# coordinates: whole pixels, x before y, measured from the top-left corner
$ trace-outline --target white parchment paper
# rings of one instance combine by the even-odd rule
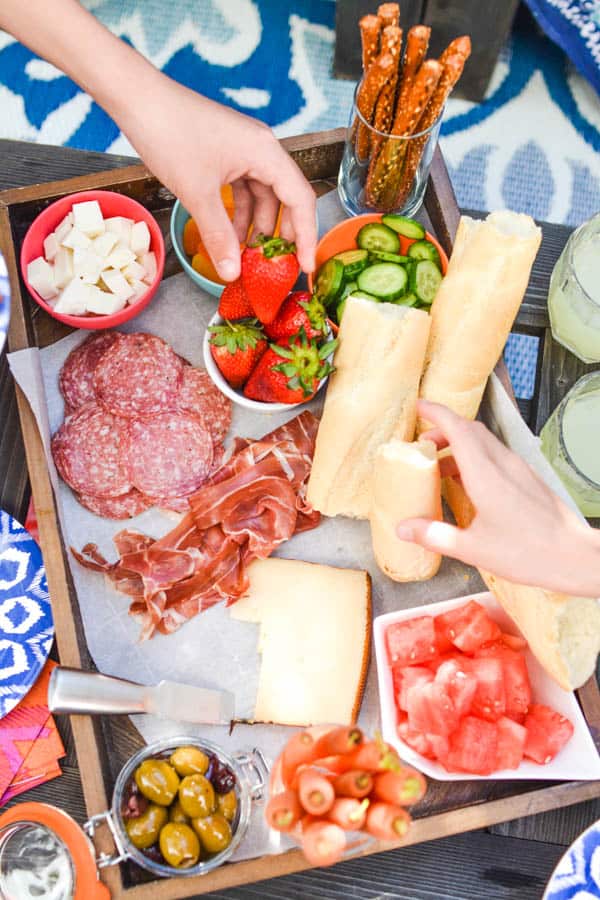
[[[90,654],[101,672],[152,685],[164,678],[205,687],[226,689],[235,694],[237,718],[252,717],[260,662],[257,650],[258,625],[233,621],[222,603],[196,617],[171,636],[158,635],[143,644],[138,643],[139,625],[128,613],[129,598],[117,592],[103,576],[83,568],[68,554]],[[24,350],[8,356],[12,373],[28,399],[36,417],[46,451],[66,546],[80,547],[94,541],[108,560],[116,559],[112,536],[124,526],[158,537],[170,530],[179,517],[152,509],[124,523],[101,519],[81,507],[68,487],[59,480],[49,451],[51,435],[63,421],[63,402],[58,387],[58,374],[69,352],[87,336],[87,332],[77,332],[42,350]],[[278,556],[367,570],[373,579],[373,615],[473,593],[483,588],[477,571],[445,558],[438,575],[429,582],[399,585],[380,573],[372,554],[368,523],[338,518],[324,519],[318,529],[294,537],[277,551]],[[166,339],[177,352],[196,366],[202,366],[202,340],[207,322],[215,311],[217,301],[181,274],[165,280],[152,303],[134,321],[124,324],[122,331],[148,331]],[[268,758],[274,759],[289,736],[290,728],[239,724],[230,735],[226,727],[192,727],[147,716],[135,716],[133,722],[147,741],[175,734],[200,734],[232,753],[255,746],[260,747]],[[564,489],[539,450],[537,439],[530,433],[498,380],[493,377],[486,396],[491,423],[509,445],[522,454],[562,497]],[[233,858],[242,859],[283,851],[290,846],[288,839],[267,831],[260,809],[255,810],[247,836]],[[235,406],[230,434],[257,438],[289,419],[295,413],[260,415]],[[379,724],[379,707],[374,659],[372,658],[359,722],[371,734]],[[322,234],[344,217],[335,192],[319,200],[319,229]],[[317,397],[310,406],[318,412],[323,397]]]

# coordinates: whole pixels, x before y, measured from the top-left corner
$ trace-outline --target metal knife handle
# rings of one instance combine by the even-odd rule
[[[56,667],[51,674],[48,691],[48,704],[50,711],[58,713],[81,714],[127,714],[145,712],[146,704],[149,688],[124,680],[93,672],[89,672],[63,667]]]

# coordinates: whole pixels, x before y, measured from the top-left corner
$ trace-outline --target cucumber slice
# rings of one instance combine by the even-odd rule
[[[372,301],[375,302],[380,302],[380,298],[369,293],[359,289],[360,290],[354,290],[352,294],[348,295],[345,299],[346,301],[349,297],[352,298]]]
[[[395,231],[379,223],[369,223],[361,228],[357,236],[357,243],[359,248],[370,251],[382,251],[392,253],[397,253],[400,248],[400,241]]]
[[[393,301],[396,305],[411,306],[416,306],[419,302],[418,297],[412,292],[407,292],[400,297]]]
[[[341,252],[335,255],[334,259],[340,260],[344,266],[344,277],[345,281],[353,280],[368,265],[369,259],[368,250],[358,249]]]
[[[396,214],[389,214],[383,216],[382,220],[383,224],[398,233],[407,238],[419,240],[425,238],[425,229],[420,223],[407,217]]]
[[[327,307],[331,306],[338,298],[341,293],[343,287],[344,271],[344,266],[342,262],[334,258],[330,258],[320,267],[315,283],[315,293],[324,305]]]
[[[408,257],[418,260],[429,260],[437,265],[437,266],[441,271],[441,262],[439,253],[434,244],[427,240],[415,241],[408,249]]]
[[[390,253],[383,251],[376,251],[370,251],[369,256],[372,262],[386,262],[398,264],[406,264],[410,257],[398,254]]]
[[[341,324],[343,314],[346,304],[346,297],[338,303],[336,310],[336,320],[338,325]]]
[[[407,288],[408,277],[404,268],[394,263],[379,263],[368,267],[358,276],[357,283],[360,290],[372,294],[384,301],[394,300],[402,295]]]
[[[357,290],[358,288],[356,281],[350,281],[345,284],[340,296],[340,301],[342,301],[350,294]]]
[[[409,291],[415,293],[421,303],[428,306],[432,304],[442,279],[442,275],[436,265],[429,260],[421,260],[416,263],[409,276]]]

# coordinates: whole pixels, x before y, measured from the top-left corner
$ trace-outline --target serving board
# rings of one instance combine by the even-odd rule
[[[168,221],[174,197],[142,166],[134,166],[58,182],[0,193],[0,240],[7,260],[14,304],[8,345],[12,351],[34,346],[44,347],[64,336],[70,330],[45,314],[30,300],[18,273],[18,254],[23,236],[36,215],[51,201],[75,191],[102,188],[125,193],[143,203],[156,217],[164,232],[168,250],[165,277],[180,270],[168,238]],[[414,810],[415,822],[403,844],[415,843],[487,826],[526,815],[575,804],[600,794],[600,783],[491,782],[431,783],[424,801]],[[45,459],[34,418],[26,401],[17,388],[17,398],[29,472],[53,606],[59,655],[62,664],[89,669],[95,668],[87,650],[76,597],[70,579]],[[308,867],[299,850],[280,855],[227,865],[206,876],[155,881],[130,864],[103,870],[102,877],[114,897],[160,899],[186,897],[285,874]],[[97,720],[76,716],[71,719],[87,811],[90,816],[109,808],[114,780],[125,761],[142,743],[137,731],[127,721],[110,716]],[[344,130],[336,130],[282,141],[321,195],[334,187],[343,149]],[[436,151],[425,201],[426,222],[449,254],[460,214],[440,152]],[[596,744],[600,748],[600,694],[593,678],[578,694]],[[108,833],[99,832],[96,841],[98,851],[110,852],[113,848]],[[497,370],[509,390],[508,373],[501,364]],[[387,848],[382,843],[370,846],[370,854]],[[536,321],[539,331],[546,327]],[[533,322],[525,327],[530,332]]]

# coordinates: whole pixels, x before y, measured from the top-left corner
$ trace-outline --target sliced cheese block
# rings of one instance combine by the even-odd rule
[[[366,678],[369,654],[371,623],[370,577],[366,571],[342,569],[295,560],[270,558],[256,561],[249,568],[250,588],[248,596],[237,601],[229,611],[234,619],[260,624],[258,647],[261,663],[254,719],[258,721],[301,726],[331,723],[347,724],[356,721]]]

